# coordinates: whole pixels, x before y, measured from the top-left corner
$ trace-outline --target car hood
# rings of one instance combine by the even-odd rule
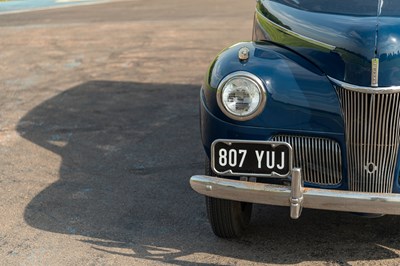
[[[400,18],[392,16],[381,16],[382,12],[385,7],[383,1],[376,0],[376,15],[367,15],[317,12],[298,8],[275,1],[264,0],[258,2],[256,15],[257,21],[261,34],[256,35],[255,40],[268,40],[285,46],[297,52],[315,64],[330,77],[352,84],[360,86],[371,86],[372,59],[379,58],[379,78],[378,87],[400,85]]]

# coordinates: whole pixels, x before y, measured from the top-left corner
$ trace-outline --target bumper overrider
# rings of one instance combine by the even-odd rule
[[[290,207],[290,217],[294,219],[299,218],[303,207],[305,208],[340,211],[362,213],[385,214],[400,215],[400,194],[382,193],[373,193],[350,191],[307,188],[302,186],[301,168],[294,168],[291,172],[291,185],[287,186],[234,180],[204,175],[196,175],[191,177],[190,182],[191,187],[197,192],[203,195],[216,198],[253,203]]]

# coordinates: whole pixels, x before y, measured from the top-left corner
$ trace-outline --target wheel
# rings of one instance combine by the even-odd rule
[[[252,208],[252,203],[249,203],[236,201],[221,199],[209,197],[206,196],[206,201],[207,213],[210,224],[215,235],[222,238],[235,238],[240,236],[249,224],[251,218]],[[210,168],[210,164],[208,158],[206,158],[206,165],[205,169],[206,175],[210,175],[215,176]]]

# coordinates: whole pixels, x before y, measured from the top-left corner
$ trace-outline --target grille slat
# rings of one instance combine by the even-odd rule
[[[393,183],[400,139],[400,112],[399,93],[387,93],[383,94],[362,92],[350,90],[337,86],[337,90],[340,100],[344,117],[346,138],[348,169],[348,177],[349,189],[355,191],[386,193],[392,193]]]
[[[339,185],[342,181],[341,150],[339,144],[332,140],[324,138],[300,136],[280,135],[276,135],[271,138],[272,141],[284,141],[292,145],[294,158],[293,165],[295,167],[301,168],[304,181],[315,184],[324,185]]]

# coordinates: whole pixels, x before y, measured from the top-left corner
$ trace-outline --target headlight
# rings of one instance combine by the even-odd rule
[[[266,101],[266,92],[260,79],[251,73],[239,71],[241,72],[234,72],[223,79],[218,86],[217,97],[217,101],[220,108],[224,114],[233,119],[242,121],[249,120],[257,116],[263,111]]]

